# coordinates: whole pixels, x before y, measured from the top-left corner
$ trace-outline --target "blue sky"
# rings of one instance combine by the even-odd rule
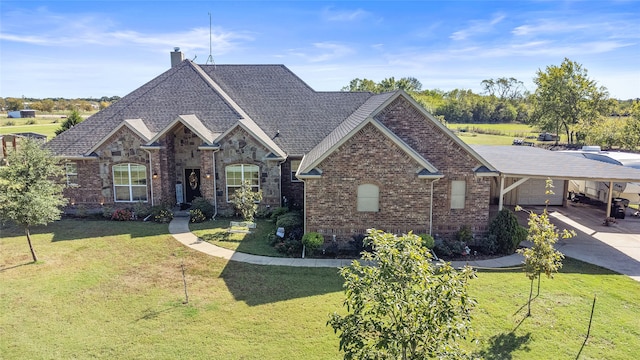
[[[212,20],[212,56],[215,64],[284,64],[316,90],[338,90],[356,77],[379,81],[387,77],[416,77],[426,89],[468,89],[481,93],[481,80],[512,76],[523,82],[529,91],[535,90],[532,80],[538,70],[561,63],[565,57],[582,64],[590,78],[609,90],[611,97],[622,99],[640,98],[640,1],[634,1],[321,1],[88,1],[1,1],[0,6],[0,97],[82,97],[123,96],[170,68],[170,52],[176,46],[197,63],[206,63],[209,56],[209,12]]]

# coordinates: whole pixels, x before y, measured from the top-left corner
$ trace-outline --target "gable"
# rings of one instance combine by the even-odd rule
[[[468,145],[453,133],[442,123],[430,114],[409,96],[402,92],[396,96],[388,100],[380,110],[373,115],[374,118],[388,128],[419,154],[444,172],[448,169],[457,169],[451,171],[468,173],[481,168],[488,173],[494,172],[495,168]]]

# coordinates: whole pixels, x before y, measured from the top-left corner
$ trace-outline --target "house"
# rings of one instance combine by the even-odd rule
[[[172,205],[191,202],[195,197],[204,197],[213,203],[218,213],[228,213],[232,208],[228,197],[246,180],[264,193],[261,206],[273,208],[285,205],[305,211],[305,231],[317,231],[337,239],[347,239],[372,227],[395,232],[431,233],[450,238],[465,224],[475,233],[485,232],[488,227],[491,181],[496,169],[402,91],[379,94],[363,92],[316,92],[283,65],[199,65],[186,60],[178,50],[171,53],[172,68],[50,141],[46,146],[57,155],[65,159],[68,186],[64,193],[71,203],[92,206],[130,206],[137,202]]]

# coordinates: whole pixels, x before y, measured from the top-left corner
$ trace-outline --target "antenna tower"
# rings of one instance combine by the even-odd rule
[[[210,39],[209,49],[210,47],[209,55],[205,64],[209,64],[210,63],[214,65],[214,69],[215,67],[215,63],[212,56],[212,25],[211,14],[209,11],[208,16],[209,14],[210,26],[210,31],[209,35]]]

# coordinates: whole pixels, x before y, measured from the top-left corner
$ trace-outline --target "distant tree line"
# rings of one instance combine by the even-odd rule
[[[430,90],[422,90],[422,84],[414,77],[401,78],[397,80],[393,77],[378,82],[368,79],[356,78],[341,90],[346,91],[365,91],[379,93],[401,89],[408,93],[429,112],[445,123],[511,123],[515,122],[529,124],[540,130],[562,135],[568,144],[582,144],[599,145],[605,148],[620,148],[635,150],[640,149],[640,99],[620,100],[610,98],[607,89],[588,77],[588,72],[582,65],[565,58],[560,66],[552,65],[537,71],[534,80],[536,87],[532,92],[526,90],[522,82],[512,77],[507,78],[487,79],[481,82],[483,93],[477,94],[470,90],[456,89],[446,92],[438,89]]]
[[[104,96],[100,98],[79,98],[75,99],[55,98],[37,99],[39,98],[20,98],[8,97],[4,98],[0,97],[0,107],[5,111],[13,111],[25,109],[32,109],[47,113],[51,113],[57,111],[68,111],[75,110],[88,112],[94,110],[100,110],[119,100],[120,96],[114,96],[110,97]]]

